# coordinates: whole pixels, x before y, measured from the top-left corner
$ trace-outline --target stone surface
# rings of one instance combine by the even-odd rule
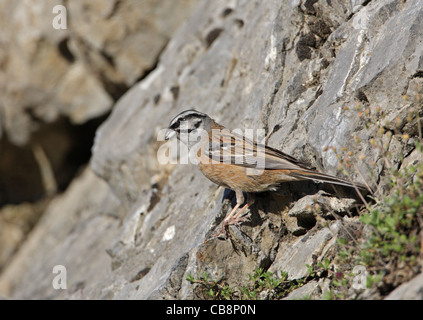
[[[326,219],[333,218],[347,214],[352,215],[354,205],[358,205],[355,199],[346,197],[344,198],[340,198],[332,196],[321,190],[314,195],[310,195],[300,198],[288,212],[288,216],[296,218],[299,229],[292,233],[298,233],[303,229],[309,229],[315,225],[318,218],[322,217]]]
[[[97,132],[90,165],[63,196],[53,202],[39,224],[0,277],[0,294],[11,298],[138,299],[175,299],[202,298],[201,291],[186,280],[187,274],[200,275],[206,271],[211,279],[238,286],[248,281],[248,274],[259,266],[277,274],[285,270],[293,280],[307,275],[307,264],[322,261],[336,243],[337,235],[352,218],[343,216],[351,204],[337,204],[334,197],[318,193],[323,187],[310,182],[284,184],[279,192],[261,194],[249,214],[250,220],[239,227],[229,228],[227,241],[211,237],[234,201],[234,194],[218,187],[201,175],[192,164],[163,163],[166,145],[163,141],[163,130],[174,115],[185,109],[194,107],[208,114],[229,128],[265,128],[267,144],[308,162],[328,173],[337,174],[339,159],[335,151],[348,150],[352,166],[346,168],[353,180],[370,182],[384,171],[381,152],[369,143],[377,126],[367,127],[361,112],[367,108],[372,124],[382,124],[382,112],[393,119],[407,119],[408,110],[421,107],[419,82],[421,74],[423,4],[418,0],[402,2],[396,0],[335,2],[323,1],[202,1],[186,23],[174,34],[153,71],[118,100],[110,116]],[[323,214],[324,226],[318,223],[298,229],[298,200],[311,202],[315,195],[320,203],[340,208],[338,219]],[[52,268],[56,263],[68,267],[68,290],[58,291],[51,288]],[[399,153],[411,147],[397,137],[405,132],[399,131],[384,139]],[[119,24],[110,26],[117,34],[103,34],[96,40],[87,35],[84,39],[94,47],[99,46],[109,37],[119,36]],[[415,136],[417,124],[406,121],[403,129]],[[109,0],[100,11],[104,16],[114,11]],[[96,66],[95,53],[88,64]],[[119,71],[128,68],[119,62]],[[311,292],[317,288],[311,283]]]
[[[1,276],[0,285],[0,292],[7,294],[14,290],[19,297],[26,299],[70,297],[69,295],[92,290],[98,282],[107,278],[111,272],[110,259],[105,252],[108,244],[117,234],[120,217],[123,213],[118,201],[113,195],[107,185],[87,168],[72,184],[66,194],[53,200],[44,215],[30,234],[28,239],[22,246]],[[52,283],[55,276],[52,268],[57,265],[62,265],[66,267],[67,273],[67,290],[57,290],[53,288]],[[25,290],[22,286],[25,282],[31,290]]]
[[[48,204],[48,201],[42,201],[36,204],[24,203],[17,205],[12,205],[4,206],[0,211],[0,271],[6,266],[19,246],[24,242],[26,236],[37,222],[40,216],[44,213],[45,209]]]
[[[38,166],[32,153],[33,144],[40,144],[54,167],[71,167],[73,159],[84,158],[83,150],[77,150],[81,154],[72,157],[70,147],[76,150],[75,144],[92,143],[92,133],[84,132],[84,139],[77,136],[89,126],[98,126],[98,119],[108,114],[116,100],[139,79],[145,76],[155,65],[159,55],[178,26],[182,24],[198,3],[193,0],[174,1],[168,0],[139,2],[130,0],[92,1],[81,0],[66,2],[61,0],[34,2],[25,0],[16,2],[0,1],[0,159],[0,175],[6,178],[0,182],[0,205],[22,201],[35,201],[43,194]],[[66,29],[55,29],[53,23],[59,14],[53,12],[56,7],[64,4],[66,9]],[[56,174],[57,184],[62,184],[60,173]],[[28,177],[22,177],[21,171],[25,171]],[[70,168],[61,168],[64,172]]]
[[[320,289],[318,281],[314,280],[295,290],[291,293],[284,299],[289,300],[298,300],[311,299],[313,298],[316,291],[320,293]],[[316,296],[319,297],[318,293]]]
[[[274,262],[268,270],[278,274],[280,269],[281,270],[288,273],[288,279],[297,279],[306,277],[308,274],[308,269],[307,265],[312,266],[314,262],[322,262],[317,260],[319,257],[323,257],[327,250],[336,243],[330,239],[336,239],[336,235],[341,227],[342,223],[338,222],[328,228],[324,228],[320,230],[309,233],[297,239],[293,242],[288,242],[282,243]]]
[[[61,0],[34,3],[30,1],[11,2],[3,1],[0,5],[0,60],[2,67],[0,74],[1,99],[0,104],[1,126],[11,142],[18,145],[23,145],[29,141],[33,132],[37,131],[38,122],[52,122],[63,114],[74,123],[80,124],[110,111],[114,101],[156,64],[157,58],[175,30],[186,18],[196,5],[196,1],[185,0],[176,2],[168,0],[142,2],[130,0],[91,1],[83,0],[66,2]],[[53,23],[58,14],[53,12],[55,7],[64,4],[66,9],[66,29],[55,29]]]
[[[407,282],[403,284],[390,293],[385,299],[388,300],[423,300],[423,274],[419,274],[418,276]]]
[[[88,0],[66,1],[59,0],[35,2],[25,0],[21,1],[0,1],[0,209],[3,205],[41,201],[45,197],[64,190],[78,170],[80,165],[88,162],[95,130],[112,108],[115,101],[137,81],[145,76],[156,64],[160,54],[175,31],[191,13],[197,4],[195,0],[174,1],[170,0],[138,1],[129,0],[93,1]],[[29,230],[16,229],[10,239],[24,238]],[[4,243],[4,252],[15,252],[17,242]],[[54,24],[60,13],[65,15],[59,20],[67,29],[55,29]],[[9,224],[0,220],[0,229],[12,232]],[[37,159],[36,153],[42,155],[43,162]],[[48,172],[49,178],[42,174]]]

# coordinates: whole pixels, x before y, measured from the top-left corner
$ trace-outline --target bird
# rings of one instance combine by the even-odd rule
[[[255,202],[255,194],[260,192],[275,191],[283,182],[310,180],[354,188],[358,193],[358,189],[364,190],[368,189],[365,185],[320,172],[308,166],[303,162],[289,155],[267,145],[254,142],[236,131],[231,131],[206,114],[190,108],[178,114],[171,120],[165,134],[164,140],[170,140],[175,136],[188,147],[189,151],[197,157],[197,165],[202,174],[217,185],[233,190],[236,196],[236,204],[223,220],[220,234],[228,226],[232,224],[238,224],[244,221],[243,213]],[[244,207],[239,208],[245,202]]]

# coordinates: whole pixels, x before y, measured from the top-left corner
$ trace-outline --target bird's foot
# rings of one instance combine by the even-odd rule
[[[222,223],[218,230],[212,237],[224,240],[226,240],[228,236],[228,227],[231,225],[239,225],[247,220],[247,214],[240,216],[234,216],[229,219],[225,219]]]

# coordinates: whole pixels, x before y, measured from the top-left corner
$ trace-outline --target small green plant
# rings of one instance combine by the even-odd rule
[[[376,127],[374,136],[370,141],[371,145],[378,150],[384,165],[383,188],[378,187],[370,197],[374,202],[365,202],[365,208],[359,218],[362,227],[358,235],[350,237],[350,239],[338,239],[339,250],[337,263],[343,267],[343,274],[345,279],[351,279],[346,271],[356,265],[363,265],[368,272],[367,287],[379,290],[379,296],[383,296],[400,284],[410,279],[420,272],[422,253],[423,199],[423,163],[414,162],[405,166],[403,157],[397,154],[393,156],[389,143],[394,137],[407,146],[412,146],[417,155],[417,159],[423,160],[421,129],[419,114],[413,111],[407,117],[407,122],[416,121],[418,136],[413,138],[400,132],[400,120],[396,129],[389,131],[382,125]],[[339,156],[341,164],[345,169],[344,157]],[[372,128],[370,120],[366,122],[368,130]],[[381,123],[385,122],[385,115],[381,115]],[[368,112],[361,115],[368,115]]]
[[[207,272],[204,272],[201,276],[196,279],[192,275],[188,273],[186,280],[193,284],[198,284],[203,287],[203,291],[209,298],[213,299],[226,300],[232,300],[235,293],[235,290],[228,285],[222,284],[217,281],[213,280],[209,280],[208,277]]]
[[[378,107],[372,111],[357,105],[357,113],[370,137],[370,146],[378,155],[383,169],[380,177],[375,174],[376,162],[364,161],[362,165],[369,165],[369,176],[366,182],[372,190],[368,198],[360,197],[364,205],[358,219],[362,226],[351,232],[346,229],[347,237],[338,239],[338,248],[334,264],[338,267],[334,274],[328,273],[331,290],[323,294],[323,298],[338,299],[360,298],[364,290],[351,290],[356,275],[352,271],[355,266],[363,266],[367,271],[366,287],[370,289],[375,298],[384,296],[400,284],[410,279],[421,271],[423,252],[423,147],[421,110],[422,102],[421,96],[416,103],[416,108],[411,108],[405,119],[397,118],[394,122],[386,120],[386,114]],[[357,145],[357,152],[342,149],[330,148],[336,155],[339,161],[339,170],[348,176],[352,168],[360,175],[354,156],[362,150],[362,145]],[[413,150],[416,161],[405,165],[404,154],[410,154]],[[415,126],[414,136],[402,131],[406,123]],[[365,155],[360,155],[359,160],[365,160]],[[361,140],[355,136],[355,140],[358,144]],[[409,132],[413,132],[408,125]]]
[[[382,295],[386,293],[413,276],[420,271],[419,260],[422,254],[422,243],[423,205],[423,163],[398,170],[394,170],[390,175],[391,182],[386,195],[377,196],[375,205],[368,208],[359,218],[365,227],[367,235],[361,239],[357,239],[354,244],[347,244],[345,240],[341,240],[340,245],[345,246],[339,256],[348,260],[353,264],[360,264],[366,266],[371,274],[378,275],[379,283],[374,278],[369,287],[378,286]]]
[[[247,284],[238,288],[233,288],[226,284],[222,283],[222,281],[210,280],[206,272],[204,272],[201,276],[196,278],[189,274],[187,276],[186,280],[193,284],[197,284],[201,287],[201,291],[205,294],[205,298],[221,300],[272,300],[279,299],[285,296],[295,289],[301,286],[306,282],[305,279],[293,280],[288,280],[288,273],[281,271],[280,273],[280,277],[276,277],[272,272],[265,271],[261,268],[256,268],[252,274],[248,274],[248,280]]]

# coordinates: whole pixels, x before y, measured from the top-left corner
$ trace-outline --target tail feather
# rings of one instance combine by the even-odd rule
[[[352,182],[348,180],[341,178],[322,173],[310,171],[298,171],[294,170],[290,172],[294,176],[301,179],[313,180],[317,180],[321,182],[324,182],[343,186],[352,187],[352,188],[356,187],[363,190],[368,190],[368,187],[363,184],[355,182]]]

